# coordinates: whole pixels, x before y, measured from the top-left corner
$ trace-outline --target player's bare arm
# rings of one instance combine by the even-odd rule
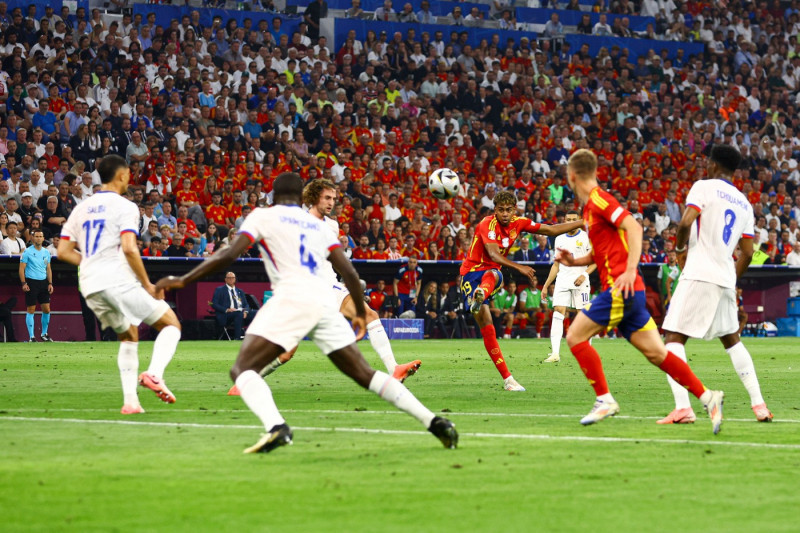
[[[76,249],[76,244],[74,241],[65,239],[60,239],[57,249],[57,258],[61,261],[77,266],[79,266],[81,262],[82,256]]]
[[[554,282],[559,271],[559,267],[560,263],[556,260],[554,260],[545,283],[543,284],[542,291],[543,294],[547,294],[548,287]]]
[[[574,282],[574,286],[578,287],[583,284],[586,279],[595,271],[597,267],[595,263],[591,263],[586,270],[586,272],[578,277]]]
[[[624,231],[628,249],[628,258],[625,272],[616,278],[614,285],[614,289],[622,293],[624,298],[631,296],[634,292],[634,284],[636,280],[637,270],[641,254],[643,230],[640,224],[631,215],[627,215],[620,225],[620,229]]]
[[[356,309],[356,315],[351,322],[356,335],[356,339],[359,340],[365,336],[366,330],[366,310],[364,297],[358,275],[353,266],[343,253],[340,248],[336,248],[330,252],[328,259],[342,278],[352,298],[352,301]]]
[[[584,228],[584,221],[581,219],[573,222],[567,222],[559,224],[551,225],[542,224],[536,233],[548,236],[556,236],[576,230]]]
[[[562,264],[566,266],[588,266],[593,264],[593,259],[591,254],[579,258],[575,258],[571,252],[562,248],[557,248],[555,254],[554,261]]]
[[[251,246],[251,242],[248,236],[243,234],[239,234],[230,245],[221,249],[206,259],[199,265],[183,276],[180,277],[170,276],[160,279],[156,285],[157,290],[169,290],[180,289],[196,281],[225,268],[231,264],[243,254]]]
[[[675,250],[677,253],[678,264],[682,270],[685,266],[687,254],[688,243],[692,226],[695,221],[699,216],[700,212],[693,208],[686,208],[676,229],[676,245]]]
[[[737,279],[741,279],[746,272],[751,262],[754,252],[753,238],[747,237],[742,237],[739,242],[740,253],[736,263],[736,271]]]
[[[484,243],[484,247],[491,261],[498,264],[515,270],[527,277],[532,283],[535,276],[535,272],[531,267],[519,264],[505,257],[501,252],[498,244],[492,242]]]

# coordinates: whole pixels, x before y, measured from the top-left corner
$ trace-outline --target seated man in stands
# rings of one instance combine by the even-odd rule
[[[223,328],[231,326],[234,328],[233,339],[239,339],[243,338],[243,325],[250,312],[250,308],[245,293],[240,289],[236,287],[236,275],[232,272],[227,272],[225,278],[225,284],[219,287],[215,290],[211,304],[215,312],[216,320],[218,325]]]

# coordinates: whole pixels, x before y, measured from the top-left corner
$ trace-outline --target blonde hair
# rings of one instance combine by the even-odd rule
[[[593,152],[587,149],[579,149],[571,155],[568,161],[568,168],[577,179],[587,179],[596,177],[597,163],[597,158]]]

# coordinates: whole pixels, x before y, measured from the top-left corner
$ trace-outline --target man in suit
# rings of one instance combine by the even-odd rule
[[[215,290],[212,301],[212,306],[215,312],[217,324],[221,327],[226,327],[233,324],[234,330],[234,339],[238,339],[243,338],[243,325],[250,312],[250,308],[245,293],[240,289],[236,288],[236,275],[232,272],[227,272],[225,278],[225,285],[219,287]]]
[[[512,259],[516,262],[527,261],[533,261],[534,259],[533,253],[530,249],[530,244],[529,239],[525,238],[520,241],[520,249],[515,252]]]

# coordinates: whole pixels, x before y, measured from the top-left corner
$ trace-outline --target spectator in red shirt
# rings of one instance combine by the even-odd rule
[[[369,240],[366,234],[362,234],[359,238],[359,246],[353,249],[352,259],[358,259],[367,260],[372,258],[372,252],[369,247]]]

